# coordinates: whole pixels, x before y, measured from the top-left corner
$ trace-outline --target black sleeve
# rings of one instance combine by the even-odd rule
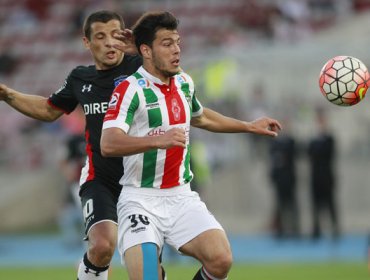
[[[48,102],[51,106],[55,107],[61,110],[67,114],[71,113],[76,107],[78,105],[78,101],[76,98],[73,90],[72,73],[66,78],[66,79],[61,87],[49,97]]]

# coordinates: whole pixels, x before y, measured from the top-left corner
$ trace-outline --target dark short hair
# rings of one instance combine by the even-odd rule
[[[160,29],[176,30],[179,22],[172,13],[165,11],[161,11],[159,12],[148,12],[142,15],[138,20],[133,27],[133,33],[135,40],[135,44],[140,54],[140,47],[143,43],[151,47],[153,42],[155,39],[156,32]]]
[[[91,14],[85,19],[83,26],[83,33],[86,38],[91,39],[91,25],[96,22],[100,22],[105,23],[109,22],[111,20],[118,20],[120,23],[121,29],[125,29],[125,25],[122,16],[115,12],[110,11],[106,10],[101,10],[103,11],[98,11]]]

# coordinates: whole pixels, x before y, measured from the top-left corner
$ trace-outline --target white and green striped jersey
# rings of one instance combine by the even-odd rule
[[[175,127],[183,128],[187,135],[187,148],[175,147],[167,149],[155,149],[142,153],[129,156],[123,158],[124,174],[120,181],[121,186],[126,187],[159,188],[169,188],[186,184],[192,180],[193,175],[190,169],[190,158],[189,139],[190,121],[192,117],[202,115],[203,107],[194,95],[194,83],[190,76],[182,72],[171,78],[169,86],[165,84],[141,67],[138,71],[123,82],[113,92],[103,124],[103,129],[114,127],[120,128],[129,135],[138,137],[149,136],[158,136]]]

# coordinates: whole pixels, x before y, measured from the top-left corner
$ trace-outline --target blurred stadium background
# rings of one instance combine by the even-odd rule
[[[80,64],[91,64],[90,53],[83,48],[81,41],[81,18],[97,9],[111,9],[121,12],[129,28],[143,11],[164,9],[172,11],[180,20],[180,33],[182,37],[182,67],[194,77],[200,102],[228,115],[249,120],[267,114],[289,124],[289,129],[301,147],[298,162],[298,199],[302,239],[279,242],[272,238],[270,223],[274,205],[269,169],[268,141],[243,135],[215,135],[193,129],[192,136],[197,159],[202,164],[195,171],[201,196],[230,235],[236,260],[244,262],[275,261],[353,261],[366,263],[370,206],[370,112],[367,98],[353,108],[343,108],[332,105],[322,97],[318,87],[318,76],[321,68],[328,59],[337,55],[349,55],[357,57],[370,67],[370,0],[364,0],[259,0],[158,0],[154,1],[22,0],[0,0],[0,82],[23,92],[47,96],[60,87],[70,70]],[[83,124],[82,114],[74,113],[53,124],[43,123],[26,118],[0,102],[0,266],[24,265],[75,264],[83,253],[83,247],[66,250],[63,246],[63,235],[59,227],[66,189],[59,167],[64,151],[64,142],[68,135],[81,131]],[[338,145],[337,160],[338,202],[342,237],[336,242],[331,242],[329,233],[317,243],[309,241],[311,222],[308,160],[305,149],[315,130],[315,112],[317,108],[325,110]],[[23,258],[19,250],[33,256],[32,260]]]

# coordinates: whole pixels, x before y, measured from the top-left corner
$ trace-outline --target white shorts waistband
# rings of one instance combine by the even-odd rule
[[[121,193],[123,194],[127,193],[128,194],[136,194],[152,196],[172,196],[180,194],[189,193],[191,192],[190,183],[170,188],[162,189],[155,188],[127,187],[123,187]]]

